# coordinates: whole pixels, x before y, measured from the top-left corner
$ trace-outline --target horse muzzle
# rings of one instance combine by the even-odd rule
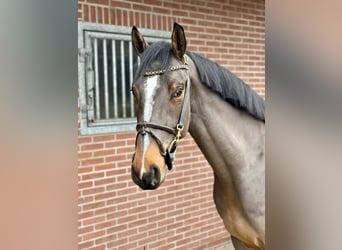
[[[131,170],[131,174],[133,182],[137,185],[144,190],[151,190],[156,189],[160,186],[161,182],[161,175],[160,171],[158,167],[154,165],[151,166],[148,171],[142,174],[142,176],[141,177],[140,173],[135,170],[135,166],[133,165],[132,164]]]

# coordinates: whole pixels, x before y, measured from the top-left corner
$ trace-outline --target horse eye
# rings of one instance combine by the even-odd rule
[[[134,86],[132,86],[131,91],[131,92],[135,99],[137,97],[136,92],[136,88],[135,90]]]
[[[173,95],[174,98],[177,98],[181,96],[183,92],[184,88],[184,86],[183,85],[179,85],[174,92]]]

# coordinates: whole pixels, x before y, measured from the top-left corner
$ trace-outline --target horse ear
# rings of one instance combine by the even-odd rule
[[[184,54],[185,54],[187,44],[185,35],[184,30],[182,26],[175,22],[174,25],[172,34],[171,38],[172,42],[172,50],[174,54],[177,58],[181,60],[182,59]]]
[[[142,35],[134,25],[132,28],[131,36],[132,38],[132,44],[134,48],[138,55],[139,55],[144,52],[148,45],[145,41],[143,36]]]

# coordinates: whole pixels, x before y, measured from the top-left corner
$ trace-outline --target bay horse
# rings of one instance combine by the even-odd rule
[[[265,109],[264,100],[246,84],[232,73],[217,64],[194,53],[185,50],[187,43],[184,30],[181,25],[174,23],[171,39],[171,44],[164,42],[159,42],[149,45],[135,26],[132,27],[132,44],[140,59],[140,64],[136,70],[132,86],[132,91],[135,101],[137,119],[135,152],[132,159],[131,173],[133,181],[141,188],[145,190],[158,188],[165,180],[167,171],[172,169],[174,155],[178,142],[189,132],[213,169],[214,175],[214,201],[218,212],[227,230],[231,235],[235,249],[265,249]]]

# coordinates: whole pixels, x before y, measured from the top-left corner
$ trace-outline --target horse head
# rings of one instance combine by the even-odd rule
[[[135,152],[132,161],[131,175],[134,182],[143,189],[156,189],[164,182],[167,173],[167,169],[171,170],[173,163],[173,157],[179,140],[184,137],[188,130],[190,119],[190,72],[185,53],[186,47],[186,40],[183,27],[175,22],[171,38],[171,44],[160,42],[149,45],[136,27],[132,27],[132,43],[134,48],[140,59],[140,64],[137,69],[132,86],[132,91],[135,101],[137,120],[137,131]]]

